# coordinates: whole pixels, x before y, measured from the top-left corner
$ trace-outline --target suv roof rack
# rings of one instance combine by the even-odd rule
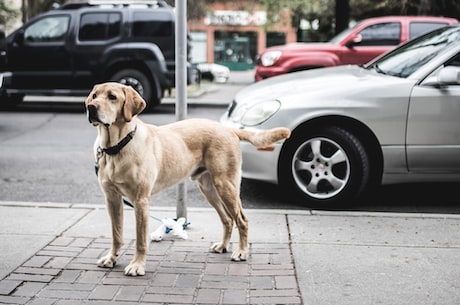
[[[96,6],[113,7],[119,7],[140,6],[144,6],[156,8],[163,7],[170,7],[165,1],[161,0],[132,0],[134,1],[126,0],[91,0],[87,2],[69,2],[62,5],[57,9],[78,9],[84,7]]]

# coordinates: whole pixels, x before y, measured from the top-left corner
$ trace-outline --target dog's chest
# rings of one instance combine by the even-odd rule
[[[122,162],[118,162],[112,157],[108,156],[100,160],[99,165],[99,176],[101,177],[101,181],[108,182],[115,184],[122,184],[128,181],[133,181],[133,177],[136,175],[133,172],[132,167],[127,165]]]

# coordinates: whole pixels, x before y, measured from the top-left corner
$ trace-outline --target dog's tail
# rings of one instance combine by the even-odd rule
[[[235,129],[235,132],[241,141],[245,141],[250,143],[254,145],[258,150],[273,150],[274,148],[273,144],[281,140],[289,138],[291,133],[289,129],[284,127],[279,127],[271,129],[255,132],[250,131],[241,129]]]

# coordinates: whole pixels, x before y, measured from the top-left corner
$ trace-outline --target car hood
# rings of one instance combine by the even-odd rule
[[[287,74],[270,78],[251,85],[238,92],[235,97],[235,101],[239,103],[251,104],[271,99],[276,99],[284,103],[294,102],[300,99],[307,100],[326,101],[328,96],[341,99],[352,96],[356,97],[354,100],[366,97],[366,92],[372,92],[378,88],[383,88],[396,85],[397,86],[412,87],[414,80],[411,80],[380,74],[372,70],[368,70],[357,66],[340,66],[336,67],[323,68]]]

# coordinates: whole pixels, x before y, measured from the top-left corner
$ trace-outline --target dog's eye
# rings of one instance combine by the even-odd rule
[[[111,100],[116,100],[116,96],[112,94],[108,94],[108,98]]]
[[[94,100],[97,96],[95,93],[93,93],[92,97]]]

